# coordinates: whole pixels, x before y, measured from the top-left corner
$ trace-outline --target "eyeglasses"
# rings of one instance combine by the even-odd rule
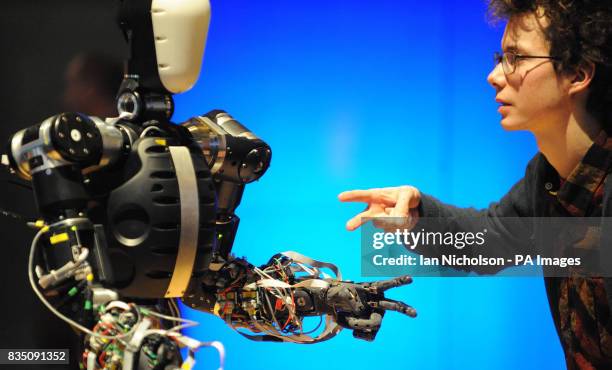
[[[495,65],[502,64],[503,70],[506,75],[509,75],[515,72],[518,61],[522,59],[545,59],[556,60],[559,58],[552,56],[539,56],[525,55],[519,54],[512,52],[506,52],[502,53],[498,52],[494,52],[494,59]]]

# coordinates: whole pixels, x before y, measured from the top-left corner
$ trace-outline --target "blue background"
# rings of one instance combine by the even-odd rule
[[[340,266],[346,278],[360,280],[360,233],[345,231],[344,222],[364,208],[362,204],[341,204],[336,195],[344,190],[410,184],[451,204],[482,207],[499,198],[522,176],[526,163],[538,149],[529,133],[505,133],[500,126],[493,90],[485,80],[492,67],[492,52],[499,49],[503,25],[493,26],[486,19],[486,4],[482,0],[444,1],[269,0],[265,1],[212,0],[212,19],[200,79],[192,91],[176,96],[175,122],[217,108],[226,110],[273,147],[272,165],[262,180],[247,187],[238,213],[242,220],[233,251],[258,266],[278,251],[293,250]],[[408,369],[563,369],[562,351],[550,316],[542,278],[477,277],[473,278],[419,278],[410,286],[397,289],[390,296],[411,303],[420,312],[416,320],[389,312],[374,343],[354,339],[348,330],[328,342],[315,345],[254,343],[243,338],[214,316],[184,308],[184,314],[201,322],[200,328],[187,332],[202,340],[221,340],[227,348],[226,369],[314,368],[357,369],[387,368]],[[213,369],[218,365],[213,349],[199,351],[197,369]]]

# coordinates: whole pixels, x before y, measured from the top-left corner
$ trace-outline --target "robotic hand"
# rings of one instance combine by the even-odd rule
[[[194,364],[193,352],[203,346],[212,346],[224,353],[219,343],[203,343],[180,334],[180,330],[195,323],[181,319],[174,299],[181,298],[187,306],[216,314],[249,339],[314,343],[329,339],[345,327],[351,329],[355,337],[373,341],[387,309],[415,317],[416,312],[411,306],[385,298],[385,290],[412,282],[409,276],[379,282],[357,283],[343,280],[337,266],[292,252],[277,254],[260,268],[230,254],[240,219],[235,214],[246,185],[262,177],[271,162],[271,148],[226,112],[215,110],[177,125],[170,122],[173,111],[172,94],[188,90],[197,81],[210,15],[208,0],[123,0],[119,16],[120,24],[131,47],[131,55],[117,99],[119,117],[105,119],[78,113],[61,113],[14,134],[9,141],[8,161],[13,172],[31,182],[42,220],[32,225],[41,228],[32,244],[28,270],[32,289],[52,312],[86,335],[82,366],[89,370],[122,367],[126,369],[188,369]],[[325,315],[325,326],[314,338],[319,326],[307,331],[310,317],[318,317],[321,324]],[[179,345],[190,349],[188,358],[183,362],[178,351]],[[244,328],[256,334],[243,333]]]
[[[410,306],[404,303],[385,298],[384,293],[388,289],[411,283],[412,279],[408,276],[403,276],[384,281],[362,283],[334,282],[327,292],[326,297],[327,304],[331,306],[336,315],[336,320],[341,326],[352,329],[354,337],[373,341],[379,329],[386,310],[396,311],[416,318],[416,310]]]
[[[193,285],[182,301],[193,308],[213,313],[221,317],[234,329],[245,328],[262,335],[255,335],[238,332],[249,339],[261,341],[284,341],[309,344],[324,341],[336,335],[343,327],[353,330],[354,337],[366,340],[374,340],[386,310],[393,310],[415,318],[417,311],[404,303],[385,298],[384,293],[388,289],[411,283],[412,278],[404,276],[385,281],[361,283],[343,281],[339,269],[333,264],[314,260],[296,252],[288,251],[273,256],[266,265],[254,267],[244,259],[231,257],[222,264],[211,263],[211,271],[202,281]],[[314,329],[307,330],[305,317],[318,316],[321,321]],[[319,330],[324,314],[326,318],[325,327],[314,337],[309,335]],[[323,270],[332,270],[334,277],[328,274]]]

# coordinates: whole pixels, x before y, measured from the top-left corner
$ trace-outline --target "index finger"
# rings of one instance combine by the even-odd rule
[[[412,306],[408,305],[403,302],[390,299],[385,299],[378,302],[378,306],[386,310],[390,310],[402,313],[414,318],[417,316],[417,312]]]
[[[339,200],[343,202],[361,202],[372,203],[370,202],[382,203],[391,206],[395,206],[396,200],[389,196],[384,192],[379,189],[369,189],[367,190],[355,190],[347,191],[343,192],[338,195]]]
[[[375,288],[379,291],[383,292],[389,289],[405,285],[412,283],[412,278],[407,275],[398,277],[387,280],[377,281],[371,283],[370,286]]]

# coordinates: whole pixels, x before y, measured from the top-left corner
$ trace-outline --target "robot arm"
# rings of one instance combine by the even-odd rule
[[[343,327],[352,329],[355,337],[373,341],[380,326],[385,310],[393,310],[415,317],[417,311],[403,303],[385,299],[384,291],[392,287],[408,284],[413,280],[406,276],[383,282],[358,284],[342,280],[338,268],[332,264],[313,260],[296,252],[287,252],[276,255],[265,265],[257,268],[244,259],[234,257],[230,254],[239,219],[234,212],[240,202],[245,185],[260,178],[268,168],[271,158],[271,150],[268,145],[224,111],[216,110],[183,123],[204,153],[211,171],[218,199],[216,224],[217,240],[209,269],[202,282],[195,282],[183,300],[191,307],[213,313],[221,317],[234,328],[245,328],[265,334],[258,336],[243,334],[247,338],[257,340],[290,341],[300,343],[313,343],[332,338]],[[327,315],[326,327],[321,334],[315,338],[304,334],[303,317]],[[320,268],[332,269],[335,276],[330,278]]]
[[[296,343],[310,344],[327,340],[338,334],[343,327],[353,330],[354,337],[366,340],[374,340],[386,310],[394,310],[412,317],[416,317],[416,311],[406,304],[384,298],[384,292],[390,288],[408,284],[413,280],[407,276],[371,283],[355,283],[343,280],[337,267],[332,264],[313,260],[296,252],[285,252],[273,256],[266,265],[255,267],[242,258],[232,258],[200,283],[201,285],[189,292],[183,301],[191,307],[213,313],[222,318],[231,326],[248,339],[260,341],[284,341]],[[312,316],[320,317],[319,325],[314,328],[307,328],[304,319]],[[258,334],[254,335],[241,332],[242,327]],[[334,277],[325,273],[324,268],[334,272]],[[319,329],[325,315],[325,328]]]

